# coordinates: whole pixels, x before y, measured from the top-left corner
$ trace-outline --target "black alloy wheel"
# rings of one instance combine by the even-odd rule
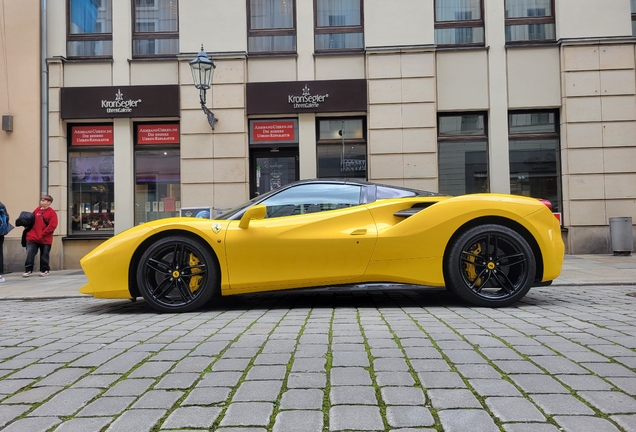
[[[508,306],[523,298],[531,287],[535,276],[536,262],[532,250],[525,239],[516,231],[500,225],[488,224],[469,229],[458,238],[452,246],[445,262],[445,273],[449,289],[463,300],[478,306],[495,307]]]
[[[140,260],[137,273],[137,282],[142,296],[153,308],[161,312],[187,312],[195,310],[208,303],[218,289],[218,273],[216,260],[204,245],[187,237],[171,236],[156,241],[147,248]]]

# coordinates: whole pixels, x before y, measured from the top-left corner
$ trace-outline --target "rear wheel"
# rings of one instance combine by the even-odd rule
[[[137,271],[137,281],[140,292],[144,299],[155,309],[162,312],[188,312],[200,308],[208,302],[218,289],[218,278],[216,260],[206,247],[198,241],[186,237],[176,236],[171,236],[156,241],[150,245],[141,257]]]
[[[496,307],[511,305],[524,297],[532,285],[536,270],[536,263],[534,255],[526,240],[516,231],[500,225],[488,224],[469,229],[454,242],[445,261],[447,287],[462,299],[477,306]]]

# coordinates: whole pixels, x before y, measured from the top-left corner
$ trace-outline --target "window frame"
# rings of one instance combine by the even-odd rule
[[[319,163],[318,150],[320,146],[325,146],[342,145],[342,139],[320,139],[320,121],[347,120],[361,120],[362,124],[362,138],[345,138],[345,144],[364,145],[366,149],[365,152],[365,165],[364,176],[344,176],[341,178],[349,178],[367,181],[369,172],[369,146],[367,136],[367,116],[335,116],[333,117],[316,117],[315,121],[316,133],[316,177],[324,179],[333,178],[332,176],[326,177],[319,177]]]
[[[138,176],[140,175],[139,169],[139,156],[145,153],[160,152],[166,151],[177,152],[179,161],[181,160],[182,151],[181,136],[181,121],[139,121],[133,123],[133,166],[135,195],[134,198],[135,209],[133,217],[135,225],[168,217],[174,217],[179,216],[181,205],[181,194],[182,172],[179,164],[179,182],[174,184],[179,184],[179,197],[173,197],[175,206],[173,210],[165,210],[164,204],[159,195],[159,188],[155,189],[152,193],[157,195],[153,201],[144,201],[143,204],[156,202],[158,205],[156,210],[152,207],[148,212],[141,208],[141,202],[137,201],[139,192],[137,187],[151,182],[139,182]],[[151,126],[174,125],[175,123],[179,128],[179,142],[159,143],[146,144],[139,142],[139,126]],[[147,214],[145,220],[138,220],[138,214],[147,213],[153,213],[153,216],[159,216],[154,219],[149,219]],[[166,181],[156,181],[155,186],[170,184]],[[171,215],[160,216],[158,213],[174,213]],[[145,192],[150,195],[149,191]]]
[[[632,27],[632,36],[636,36],[636,29],[634,25],[636,20],[636,5],[634,5],[634,1],[632,0],[630,0],[630,4]]]
[[[318,55],[323,54],[338,54],[343,53],[347,54],[352,53],[364,53],[365,49],[364,40],[364,1],[360,0],[360,25],[350,26],[318,26],[318,6],[317,4],[318,0],[313,0],[314,26],[314,53]],[[350,33],[362,33],[363,37],[362,48],[323,49],[316,49],[316,35],[325,34],[347,34]]]
[[[251,37],[284,36],[293,36],[297,38],[297,13],[296,0],[291,0],[293,9],[292,24],[293,22],[292,28],[259,29],[251,29],[251,0],[246,0],[247,12],[246,16],[247,24],[247,36],[248,56],[252,57],[263,56],[270,56],[291,55],[297,53],[297,41],[295,45],[296,49],[292,50],[274,51],[261,51],[253,52],[249,51],[249,41]]]
[[[559,212],[563,212],[563,188],[561,158],[561,145],[560,122],[560,113],[558,109],[528,109],[524,110],[509,110],[507,114],[508,116],[508,149],[509,155],[512,150],[510,144],[511,141],[535,141],[541,139],[552,139],[557,141],[557,147],[555,150],[556,158],[556,171],[555,175],[557,183],[558,206]],[[511,133],[511,116],[522,114],[554,114],[554,132],[520,133]],[[533,197],[536,198],[547,199],[547,197]],[[512,171],[511,173],[511,182],[512,180]]]
[[[514,41],[505,41],[506,46],[537,44],[554,44],[556,41],[556,37],[555,0],[550,0],[551,9],[552,13],[551,16],[541,17],[521,17],[511,18],[505,17],[506,5],[510,0],[504,0],[504,10],[505,28],[512,26],[540,24],[554,24],[555,28],[555,39],[533,39]]]
[[[437,135],[437,148],[438,192],[443,193],[450,193],[440,191],[439,185],[440,177],[440,161],[439,157],[441,152],[441,146],[445,143],[459,143],[461,144],[474,142],[485,143],[486,159],[486,184],[487,188],[486,192],[490,192],[490,172],[491,170],[489,156],[490,151],[489,140],[489,120],[487,111],[464,111],[460,112],[438,112],[436,121]],[[473,135],[467,134],[445,135],[440,135],[440,119],[446,117],[453,117],[474,116],[483,116],[484,128],[483,134]],[[465,191],[464,194],[478,193],[481,191],[475,192],[469,192]]]
[[[66,48],[67,58],[72,59],[113,59],[112,50],[112,0],[111,3],[111,33],[93,33],[71,34],[71,4],[72,0],[66,0]],[[111,44],[111,54],[105,55],[101,55],[79,56],[69,55],[68,42],[104,42],[109,40]],[[101,7],[97,9],[100,11]]]
[[[137,21],[136,16],[136,9],[135,0],[131,0],[131,32],[132,30],[131,50],[133,59],[140,59],[149,58],[153,59],[160,58],[175,58],[180,53],[178,52],[171,54],[134,54],[134,47],[135,41],[142,40],[165,40],[174,39],[179,40],[179,0],[173,0],[177,2],[176,13],[176,19],[177,31],[136,32],[136,25]],[[158,10],[158,5],[156,4],[153,10]],[[149,11],[151,8],[147,8]]]
[[[98,211],[94,211],[94,205],[92,199],[89,206],[90,211],[81,208],[82,200],[78,203],[74,202],[75,192],[74,188],[78,184],[82,184],[81,180],[74,181],[72,157],[76,154],[80,157],[111,157],[114,165],[114,144],[98,144],[72,145],[73,127],[107,127],[114,128],[114,124],[110,122],[91,122],[89,123],[67,123],[67,130],[67,184],[66,188],[69,202],[69,211],[67,217],[67,237],[74,239],[96,238],[105,239],[113,236],[116,222],[114,220],[115,209],[111,206],[106,207],[107,211],[100,207]],[[112,224],[112,228],[84,228],[85,225],[92,225],[92,221],[104,220],[105,213]],[[112,184],[112,199],[109,203],[114,203],[116,191],[114,185],[114,170],[112,182],[97,182],[93,184]],[[78,193],[93,195],[97,193],[105,193],[105,191],[95,191],[91,187],[91,191],[78,191]],[[76,211],[81,216],[80,221],[73,221]],[[74,230],[73,223],[80,222],[80,228]],[[96,213],[100,217],[93,217]]]
[[[437,9],[436,5],[439,0],[435,0],[433,5],[434,19],[434,30],[440,29],[459,28],[469,28],[480,27],[485,30],[485,24],[484,15],[485,11],[484,6],[484,0],[480,0],[480,11],[481,19],[445,21],[437,21]],[[484,36],[484,41],[475,43],[445,44],[438,44],[436,41],[438,48],[475,47],[481,47],[485,46],[485,33]]]

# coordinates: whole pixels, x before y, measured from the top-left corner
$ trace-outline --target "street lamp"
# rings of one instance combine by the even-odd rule
[[[218,120],[210,110],[206,107],[206,90],[210,89],[212,77],[216,67],[215,63],[209,59],[202,45],[201,50],[195,59],[189,62],[193,77],[195,87],[200,90],[200,101],[202,109],[207,117],[213,131],[215,128],[215,124]]]

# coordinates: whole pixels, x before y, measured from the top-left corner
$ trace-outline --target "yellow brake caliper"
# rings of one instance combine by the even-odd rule
[[[201,272],[201,268],[193,268],[191,272],[192,276],[190,279],[189,288],[192,293],[196,292],[200,288],[203,277],[201,276],[193,276],[196,274]],[[191,253],[190,256],[189,263],[192,268],[197,265],[201,262],[195,255]]]
[[[467,278],[472,282],[475,282],[475,286],[481,286],[482,281],[480,277],[479,279],[474,264],[475,260],[475,255],[479,255],[482,249],[481,244],[477,243],[477,247],[474,250],[468,251],[472,254],[468,258],[469,263],[465,263],[465,270]]]

